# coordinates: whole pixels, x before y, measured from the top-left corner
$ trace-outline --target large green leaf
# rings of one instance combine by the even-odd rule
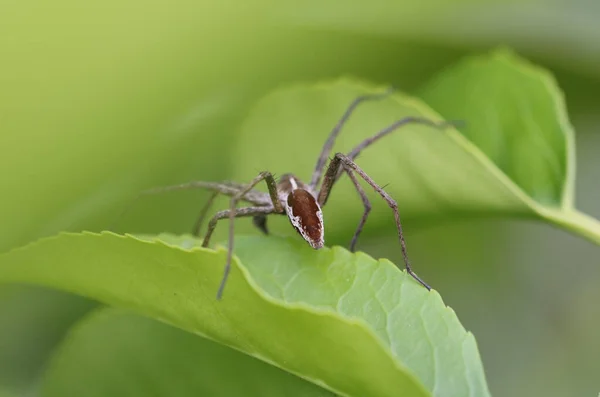
[[[470,140],[485,157],[485,163],[492,171],[501,173],[499,179],[504,181],[529,208],[530,215],[556,224],[600,244],[600,222],[574,209],[575,165],[575,150],[574,133],[569,121],[562,91],[550,73],[520,58],[509,50],[501,49],[489,55],[468,58],[443,72],[429,82],[421,91],[422,98],[443,116],[464,119],[468,125],[460,128],[461,133]]]
[[[48,359],[73,323],[95,306],[95,302],[62,292],[38,287],[0,284],[0,386],[12,391],[17,395],[29,396],[37,387],[39,378]]]
[[[42,396],[130,397],[156,395],[185,397],[190,396],[256,396],[325,397],[334,395],[328,391],[268,364],[208,340],[146,318],[119,309],[103,309],[92,314],[76,325],[67,341],[58,350],[46,373],[42,387]]]
[[[553,207],[572,206],[574,163],[573,131],[569,123],[562,94],[549,73],[518,58],[508,51],[498,51],[491,56],[468,58],[436,76],[421,91],[421,95],[426,103],[444,116],[466,120],[469,126],[459,127],[460,131],[519,188],[535,201]]]
[[[10,393],[8,390],[0,389],[0,397],[14,397],[14,394]]]
[[[99,235],[85,233],[80,235],[66,234],[46,239],[0,256],[0,281],[34,283],[66,290],[113,305],[130,309],[216,341],[278,366],[339,394],[351,396],[426,396],[426,389],[436,396],[470,395],[487,396],[488,392],[475,340],[460,324],[435,291],[429,292],[388,261],[376,261],[364,254],[351,254],[339,247],[314,251],[301,241],[271,237],[237,238],[237,252],[243,262],[235,261],[223,301],[215,301],[215,294],[221,275],[226,252],[197,248],[198,241],[190,238],[162,237],[170,246],[158,240],[143,240],[106,233]]]
[[[467,124],[459,130],[452,128],[442,130],[415,124],[407,125],[363,151],[357,162],[374,180],[379,182],[396,199],[405,218],[422,217],[439,219],[457,216],[512,216],[546,219],[600,243],[600,224],[572,208],[572,193],[574,182],[574,158],[573,135],[560,91],[548,74],[503,50],[459,64],[436,79],[421,92],[449,120],[462,120]],[[292,172],[305,181],[311,176],[317,156],[331,129],[354,98],[365,93],[382,92],[386,88],[346,78],[314,85],[294,85],[272,92],[257,104],[242,127],[237,147],[238,181],[249,181],[260,169],[275,172]],[[341,133],[333,151],[347,152],[364,139],[373,135],[394,121],[407,116],[418,116],[433,120],[443,120],[441,115],[422,102],[398,93],[385,99],[361,104]],[[332,189],[332,197],[324,209],[326,230],[335,236],[343,232],[348,238],[362,214],[362,204],[352,185],[347,180]],[[392,213],[377,195],[373,195],[374,210],[366,227],[380,225],[386,220],[391,225]]]

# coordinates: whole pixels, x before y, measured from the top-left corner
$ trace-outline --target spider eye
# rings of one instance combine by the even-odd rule
[[[299,233],[313,248],[318,249],[323,247],[324,243],[324,231],[322,213],[321,209],[313,196],[307,191],[303,189],[295,189],[288,195],[286,204],[286,212],[293,226]]]

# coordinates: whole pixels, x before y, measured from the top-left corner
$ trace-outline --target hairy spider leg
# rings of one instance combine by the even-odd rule
[[[235,196],[240,190],[245,188],[245,185],[228,181],[220,182],[193,181],[176,185],[167,186],[152,188],[141,192],[135,197],[131,201],[116,218],[115,222],[107,229],[114,229],[115,224],[126,215],[136,202],[146,196],[160,194],[168,192],[184,190],[204,189],[215,192],[214,195],[221,194],[228,196]],[[263,192],[253,191],[246,193],[242,200],[255,205],[264,205],[268,203]],[[194,233],[196,229],[203,220],[202,218],[196,221],[196,225],[193,229]],[[211,197],[208,204],[203,210],[207,211],[210,204],[215,198]]]
[[[347,173],[352,182],[361,198],[363,203],[364,211],[354,234],[351,241],[350,246],[350,251],[353,252],[355,251],[355,247],[359,236],[365,224],[369,214],[371,210],[371,204],[366,193],[356,178],[353,172],[351,172],[344,167],[342,167]]]
[[[208,247],[209,242],[218,221],[227,217],[230,221],[230,234],[231,232],[233,223],[232,219],[239,217],[265,215],[275,213],[275,209],[271,206],[265,207],[264,205],[259,207],[250,207],[238,208],[234,210],[223,210],[216,213],[209,222],[207,232],[202,243],[202,247]],[[217,294],[217,299],[221,299],[223,292],[230,270],[233,248],[231,244],[232,240],[230,237],[230,241],[227,254],[227,259],[222,279]]]
[[[355,159],[361,151],[380,139],[403,126],[409,124],[418,124],[430,126],[437,129],[443,129],[451,127],[455,127],[464,122],[460,121],[434,121],[426,118],[413,116],[409,116],[398,120],[391,124],[374,135],[364,140],[355,147],[352,150],[347,156],[352,159]]]
[[[273,203],[272,186],[269,191],[268,195],[262,192],[252,190],[247,192],[239,199],[256,205],[260,204],[265,205]],[[215,199],[222,192],[215,191],[203,207],[197,219],[193,229],[193,235],[200,236],[200,230],[207,213]],[[260,215],[252,218],[254,226],[264,233],[269,234],[266,225],[266,215]],[[225,182],[238,186],[240,190],[246,189],[246,185],[229,182]],[[247,196],[251,193],[250,197]]]
[[[329,135],[322,149],[318,159],[309,185],[315,191],[318,185],[330,152],[331,152],[337,136],[356,108],[360,103],[366,101],[384,99],[394,92],[395,88],[391,87],[382,93],[374,94],[367,94],[356,97],[349,105],[342,116],[332,130]]]
[[[229,217],[229,240],[227,258],[225,266],[224,273],[217,295],[217,299],[221,299],[223,291],[230,269],[234,246],[234,219],[236,215],[236,209],[238,201],[243,198],[245,194],[252,190],[257,184],[264,180],[268,188],[270,199],[271,197],[272,207],[267,207],[271,211],[267,213],[283,213],[284,209],[278,197],[277,184],[271,172],[265,171],[256,176],[245,188],[241,190],[231,198]],[[205,243],[209,242],[205,237]]]
[[[425,118],[413,116],[409,116],[398,120],[391,124],[374,135],[364,140],[351,150],[347,155],[350,159],[355,160],[362,150],[389,134],[408,124],[418,124],[430,126],[437,129],[443,129],[451,127],[455,127],[464,122],[460,121],[435,121]],[[338,179],[343,171],[339,170],[336,179]]]
[[[394,213],[401,249],[407,273],[409,274],[422,285],[429,290],[432,288],[426,283],[413,271],[408,257],[406,245],[404,238],[397,204],[395,200],[388,194],[371,178],[350,158],[342,153],[337,153],[331,161],[325,174],[324,180],[319,193],[318,200],[321,205],[326,201],[337,176],[340,166],[344,168],[349,174],[355,172],[377,192],[383,198]],[[352,181],[357,182],[355,178]]]
[[[214,191],[209,198],[201,210],[199,214],[192,230],[192,234],[197,237],[199,237],[201,227],[205,218],[215,199],[219,196],[220,192],[218,191]]]

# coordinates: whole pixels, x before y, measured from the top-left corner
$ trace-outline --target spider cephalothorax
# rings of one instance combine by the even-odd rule
[[[266,218],[269,214],[287,215],[292,225],[305,240],[316,250],[324,246],[324,226],[322,208],[326,203],[332,187],[339,177],[344,173],[348,175],[361,198],[364,206],[364,211],[350,244],[350,250],[354,251],[355,245],[369,214],[371,207],[369,199],[357,179],[356,174],[369,185],[383,198],[394,213],[398,234],[406,271],[427,289],[431,288],[412,271],[408,257],[397,205],[389,195],[353,161],[360,152],[381,138],[406,124],[415,123],[440,128],[455,125],[449,122],[436,122],[418,117],[404,117],[360,143],[346,155],[342,153],[336,153],[324,172],[327,159],[339,132],[358,104],[366,100],[380,99],[390,95],[392,89],[380,94],[363,95],[355,99],[349,106],[330,134],[322,149],[310,182],[306,185],[292,174],[284,174],[277,183],[269,171],[262,172],[247,185],[234,182],[211,182],[197,181],[184,184],[153,189],[141,194],[148,194],[174,190],[197,188],[212,190],[213,194],[202,210],[194,228],[194,234],[199,235],[201,224],[211,204],[217,195],[223,194],[231,197],[230,208],[216,213],[209,222],[202,246],[207,247],[218,220],[226,218],[230,219],[228,255],[223,277],[216,298],[221,297],[229,273],[234,244],[234,217],[252,216],[254,224],[267,235]],[[263,180],[268,188],[268,193],[257,191],[253,188]],[[237,208],[239,201],[248,202],[253,206]]]

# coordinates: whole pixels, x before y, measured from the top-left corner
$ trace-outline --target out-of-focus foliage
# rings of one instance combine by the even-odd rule
[[[323,389],[286,372],[213,342],[176,329],[152,320],[114,309],[105,309],[93,313],[75,327],[69,339],[56,354],[44,383],[44,394],[57,397],[81,395],[102,397],[107,396],[147,396],[150,388],[155,395],[195,396],[202,395],[219,397],[241,395],[276,396],[330,397],[335,395]]]
[[[290,162],[267,165],[274,172],[294,171],[306,176],[327,130],[310,132],[310,153],[296,153],[282,130],[245,149],[240,140],[241,124],[258,99],[282,84],[308,82],[350,75],[381,85],[393,84],[412,94],[421,95],[446,117],[452,117],[419,89],[439,71],[471,52],[487,51],[498,44],[511,46],[528,58],[552,70],[565,91],[569,113],[576,130],[576,208],[600,217],[598,115],[600,84],[600,6],[588,1],[439,0],[435,1],[303,2],[292,6],[284,2],[189,2],[149,3],[136,0],[83,3],[71,0],[41,1],[28,2],[10,1],[0,4],[0,166],[3,171],[0,207],[0,250],[4,251],[62,230],[104,230],[111,225],[128,199],[143,188],[195,179],[215,180],[260,172],[245,162],[278,157],[272,151],[287,153]],[[544,225],[512,221],[464,222],[461,214],[439,223],[440,217],[419,218],[411,207],[402,210],[411,256],[422,277],[431,282],[477,338],[492,395],[594,395],[599,391],[600,349],[596,331],[600,325],[597,246]],[[34,394],[48,359],[76,320],[94,304],[72,295],[56,295],[45,290],[0,285],[0,392],[15,396]],[[145,199],[118,226],[119,232],[188,232],[206,194],[183,193]],[[401,264],[388,208],[378,203],[358,248]],[[330,207],[329,243],[344,243],[351,237],[361,203],[355,198],[355,206]],[[286,226],[274,222],[274,233],[294,233]],[[241,220],[239,232],[255,233]],[[468,108],[467,122],[481,111]],[[360,161],[377,163],[366,151]],[[397,184],[386,173],[381,183]],[[344,199],[342,183],[336,197]]]

